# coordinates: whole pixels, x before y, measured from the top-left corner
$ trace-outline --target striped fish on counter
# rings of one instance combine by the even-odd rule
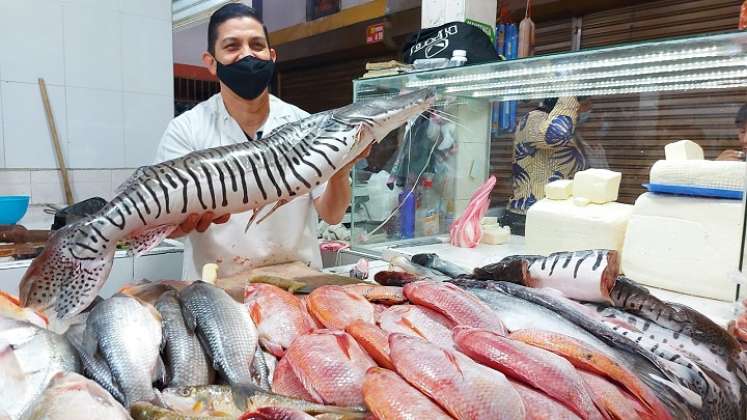
[[[23,306],[41,310],[62,319],[79,313],[91,303],[109,275],[117,242],[125,240],[135,254],[147,251],[168,235],[191,213],[200,213],[210,210],[220,214],[254,210],[250,225],[263,207],[274,203],[267,216],[284,204],[325,182],[338,170],[353,160],[373,142],[382,140],[388,133],[432,107],[435,94],[433,90],[421,90],[387,99],[354,104],[334,110],[314,114],[302,120],[284,125],[262,140],[207,149],[190,153],[180,158],[140,168],[120,187],[115,197],[96,214],[59,230],[50,237],[43,253],[33,260],[20,284],[20,299]]]
[[[553,253],[546,257],[534,255],[518,255],[506,257],[497,263],[474,269],[473,277],[482,280],[507,281],[534,288],[552,288],[560,291],[567,297],[582,301],[611,303],[610,292],[620,271],[620,260],[617,251],[600,249],[579,251]]]

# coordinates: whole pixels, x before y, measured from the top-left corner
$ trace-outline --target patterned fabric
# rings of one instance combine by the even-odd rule
[[[520,121],[514,137],[514,156],[512,168],[513,194],[507,208],[513,213],[525,214],[529,207],[544,197],[544,186],[549,182],[562,179],[572,179],[575,173],[588,168],[587,158],[576,143],[575,135],[575,125],[577,120],[579,104],[574,97],[559,99],[550,113],[542,110],[533,110],[526,114]]]

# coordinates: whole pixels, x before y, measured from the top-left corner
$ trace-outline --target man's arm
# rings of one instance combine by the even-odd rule
[[[350,163],[335,173],[327,182],[324,192],[318,197],[314,198],[314,204],[317,211],[322,220],[331,225],[339,224],[342,220],[348,207],[351,202],[352,192],[349,179],[351,171],[357,161],[368,156],[370,152],[371,145]]]

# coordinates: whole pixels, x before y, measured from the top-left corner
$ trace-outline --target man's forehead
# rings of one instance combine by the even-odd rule
[[[249,17],[237,17],[226,20],[218,26],[217,34],[219,40],[227,37],[248,36],[254,37],[258,36],[265,38],[264,30],[262,24],[256,19]]]

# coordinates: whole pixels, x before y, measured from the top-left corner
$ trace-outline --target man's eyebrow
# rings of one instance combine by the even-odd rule
[[[229,43],[236,42],[237,40],[237,38],[235,37],[228,37],[221,40],[221,44],[224,45]]]

